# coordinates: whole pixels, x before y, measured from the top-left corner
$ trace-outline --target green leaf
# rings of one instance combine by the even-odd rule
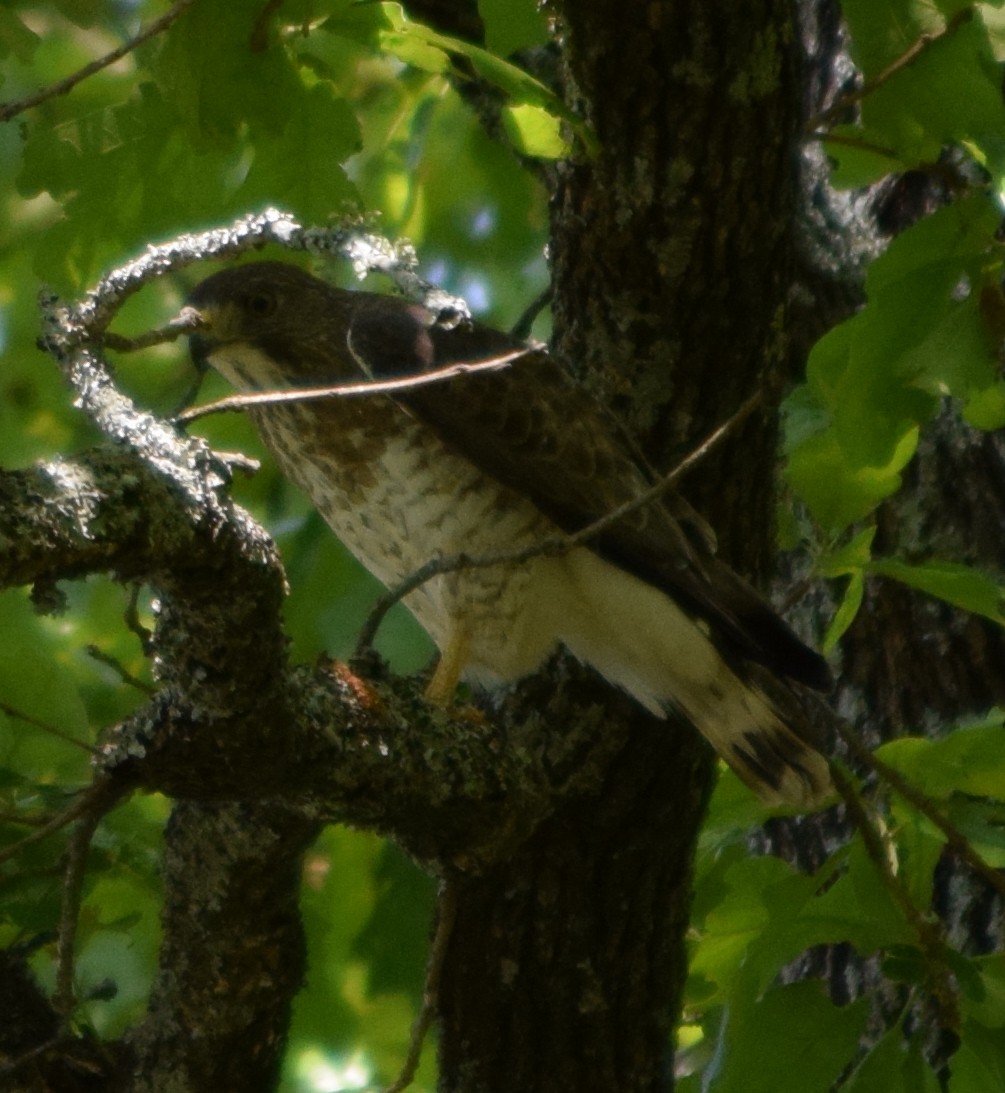
[[[375,872],[378,896],[369,920],[353,942],[352,952],[365,960],[370,970],[368,988],[373,993],[408,992],[417,1007],[420,1002],[431,926],[434,916],[434,881],[392,844],[385,844]]]
[[[977,195],[940,210],[900,235],[871,266],[867,278],[868,307],[821,339],[810,354],[805,389],[788,401],[787,476],[818,522],[836,530],[866,516],[880,501],[900,488],[900,473],[915,451],[921,425],[927,422],[945,393],[967,401],[999,386],[994,355],[977,299],[996,230],[998,212],[986,196]]]
[[[950,1093],[987,1093],[991,1090],[1005,1089],[1005,1040],[999,1027],[993,1031],[973,1021],[965,1021],[961,1033],[961,1045],[951,1060],[949,1089]]]
[[[970,844],[974,851],[993,868],[1000,869],[1005,868],[1005,806],[1002,802],[1005,793],[999,783],[997,790],[991,787],[999,800],[976,800],[956,795],[950,801],[948,807],[948,819]],[[999,761],[998,770],[1001,771],[1003,764]]]
[[[915,906],[922,908],[929,906],[933,895],[933,876],[944,850],[946,838],[932,822],[894,793],[890,804],[893,830],[896,840],[899,874]]]
[[[448,56],[463,56],[472,66],[478,75],[501,90],[511,101],[511,105],[535,106],[568,123],[585,148],[591,153],[596,150],[596,142],[591,130],[545,85],[522,69],[487,50],[466,41],[438,33],[406,17],[400,5],[391,3],[379,4],[386,29],[377,28],[374,32],[382,48],[412,64],[409,52],[414,54],[415,43],[437,50]],[[328,25],[335,33],[347,24],[330,20]],[[433,54],[423,52],[420,56],[435,64]]]
[[[964,418],[973,427],[990,432],[1005,427],[1005,384],[997,382],[972,395],[964,408]]]
[[[843,546],[832,551],[819,560],[818,569],[821,575],[827,577],[835,577],[855,574],[869,564],[872,558],[871,549],[877,530],[873,524],[855,534],[851,540]]]
[[[303,219],[321,221],[348,203],[358,205],[358,196],[341,165],[361,147],[359,126],[354,113],[343,99],[334,96],[328,84],[319,84],[289,100],[290,113],[280,139],[272,137],[255,142],[255,156],[244,183],[237,193],[236,202],[253,208],[268,203],[291,209]]]
[[[496,54],[505,57],[521,49],[542,44],[548,41],[548,29],[544,14],[536,0],[478,0],[478,7],[485,29],[485,42],[487,49]]]
[[[864,595],[864,573],[860,569],[850,575],[840,603],[822,641],[822,651],[826,655],[832,651],[853,622],[861,606]]]
[[[726,893],[710,908],[696,931],[697,937],[689,963],[691,974],[718,986],[717,997],[722,997],[747,955],[751,945],[769,929],[774,908],[787,906],[794,912],[811,893],[812,883],[809,878],[798,875],[785,863],[773,858],[742,858],[727,867],[721,878],[727,887]],[[772,900],[769,907],[768,893],[780,890],[785,893],[786,900]]]
[[[41,40],[37,34],[28,28],[14,12],[0,7],[0,60],[12,55],[20,64],[28,64]],[[0,72],[0,83],[3,83],[3,76]]]
[[[561,124],[558,118],[539,107],[526,104],[505,107],[502,113],[503,125],[514,147],[524,155],[547,159],[557,159],[570,154],[571,148],[562,136]]]
[[[1000,718],[993,723],[959,728],[937,742],[914,736],[885,743],[875,753],[931,797],[946,798],[955,792],[1002,799],[1005,795],[1005,727]]]
[[[431,43],[423,37],[414,33],[406,33],[396,30],[386,30],[379,33],[377,38],[380,49],[394,56],[404,63],[411,65],[424,71],[438,74],[451,71],[452,65],[449,53],[444,49]]]
[[[968,996],[964,1000],[964,1008],[967,1017],[988,1028],[1005,1028],[1005,953],[996,953],[974,958],[972,962],[979,972],[984,988],[983,994],[980,998]]]
[[[29,198],[46,192],[56,199],[77,189],[81,182],[81,157],[79,151],[68,141],[60,138],[56,131],[48,127],[32,126],[27,132],[20,169],[16,177],[17,190],[21,196]]]
[[[933,5],[923,0],[885,0],[881,4],[871,0],[843,0],[842,13],[851,33],[852,53],[856,63],[867,78],[874,76],[919,43],[922,36],[940,32],[944,27],[944,22]]]
[[[932,6],[910,0],[884,4],[869,4],[854,0],[850,21],[873,25],[860,37],[853,30],[853,47],[868,79],[896,58],[903,62],[895,71],[887,70],[861,98],[861,124],[840,129],[841,141],[859,144],[861,149],[882,149],[906,167],[936,162],[944,145],[957,142],[999,179],[1005,169],[1005,111],[1000,92],[1001,78],[984,22],[973,12],[948,28]],[[862,164],[861,160],[848,171],[861,177]],[[845,150],[839,142],[831,146],[842,159]],[[877,30],[877,23],[884,24],[885,40]]]
[[[941,316],[921,340],[903,354],[898,363],[898,371],[905,380],[934,395],[950,395],[964,401],[986,390],[1000,388],[996,357],[986,331],[976,295],[971,293],[965,300],[950,302]]]
[[[893,448],[886,464],[860,466],[833,429],[808,440],[790,454],[785,470],[786,476],[795,491],[806,503],[816,521],[826,528],[841,529],[867,516],[883,500],[897,491],[901,484],[901,471],[914,455],[919,437],[919,427],[906,428]]]
[[[705,1088],[711,1093],[778,1093],[782,1090],[797,1090],[801,1093],[826,1093],[854,1057],[858,1041],[865,1028],[870,1003],[866,999],[838,1008],[827,998],[821,983],[807,981],[775,988],[753,1005],[745,998],[730,1005],[720,1032],[715,1062],[705,1077]],[[820,1035],[820,1029],[827,1029],[825,1037]]]
[[[2,699],[7,705],[28,716],[48,724],[65,735],[86,742],[89,736],[87,713],[72,673],[68,671],[57,644],[50,635],[52,621],[37,616],[22,590],[9,590],[0,595],[0,677],[3,681]],[[88,765],[86,755],[68,743],[0,711],[0,754],[9,766],[13,756],[17,756],[17,769],[29,777],[42,782],[71,774],[86,780]]]
[[[917,939],[888,890],[881,874],[864,849],[860,837],[856,836],[848,853],[846,871],[818,897],[806,903],[801,910],[799,927],[808,944],[848,942],[863,956],[894,945],[912,946]]]
[[[54,6],[69,20],[78,26],[85,28],[91,27],[100,21],[107,19],[108,13],[106,0],[54,0]]]
[[[871,135],[865,135],[859,125],[835,125],[822,140],[833,165],[830,183],[837,189],[860,189],[877,182],[891,174],[905,171],[912,165],[895,149],[871,142]]]
[[[899,1023],[888,1030],[871,1049],[856,1069],[847,1084],[841,1087],[843,1093],[940,1093],[939,1081],[925,1061],[922,1047],[917,1040],[907,1041]]]
[[[1005,585],[969,566],[957,563],[935,561],[914,565],[894,559],[874,559],[867,564],[869,572],[896,580],[969,612],[977,614],[1001,625],[1005,625]]]
[[[233,142],[243,121],[259,130],[279,134],[288,122],[290,102],[299,93],[300,81],[284,48],[276,44],[264,50],[252,49],[252,36],[260,8],[223,0],[206,0],[194,5],[176,23],[153,62],[152,69],[165,97],[184,121],[189,136],[200,150]]]

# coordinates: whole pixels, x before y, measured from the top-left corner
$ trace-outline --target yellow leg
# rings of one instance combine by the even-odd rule
[[[450,704],[468,657],[470,642],[467,630],[461,626],[453,630],[425,692],[425,700],[438,705],[445,706]]]

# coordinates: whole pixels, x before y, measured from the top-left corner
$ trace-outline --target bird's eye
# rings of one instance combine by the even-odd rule
[[[276,302],[275,297],[265,292],[260,292],[247,296],[245,303],[245,307],[248,313],[257,317],[263,318],[267,317],[273,313],[276,307]]]

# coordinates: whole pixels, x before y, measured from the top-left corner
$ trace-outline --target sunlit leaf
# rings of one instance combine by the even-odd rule
[[[503,123],[516,149],[527,155],[542,158],[559,158],[570,153],[569,144],[563,139],[560,120],[540,107],[524,104],[506,108],[503,113]]]
[[[882,745],[876,753],[916,785],[923,786],[926,794],[935,797],[947,797],[955,792],[1002,799],[1005,794],[1005,729],[1000,719],[990,724],[958,728],[939,741],[915,737],[899,739]]]
[[[892,559],[873,559],[868,566],[872,573],[891,578],[966,610],[1005,626],[1005,584],[970,567],[956,563],[934,561],[915,565]]]

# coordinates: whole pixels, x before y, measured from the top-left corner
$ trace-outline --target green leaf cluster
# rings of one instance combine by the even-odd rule
[[[883,575],[1002,624],[1002,583],[947,559],[907,560],[871,557],[872,524],[878,505],[896,494],[924,433],[939,413],[957,413],[972,428],[991,431],[1005,426],[1005,385],[1001,379],[1005,306],[1000,228],[1005,190],[1005,106],[1001,94],[1005,25],[1001,5],[911,0],[850,0],[842,6],[851,34],[851,51],[860,72],[861,86],[813,122],[833,165],[833,182],[842,187],[866,187],[893,172],[920,172],[943,182],[947,204],[896,236],[867,268],[864,305],[854,316],[829,331],[812,349],[805,381],[786,402],[786,478],[815,524],[821,574],[849,579],[826,643],[833,646],[855,617],[868,575]]]
[[[761,817],[747,790],[727,771],[715,791],[699,847],[690,938],[690,968],[684,1022],[679,1034],[683,1093],[760,1090],[804,1093],[939,1090],[939,1083],[926,1058],[926,1044],[915,1017],[938,975],[947,972],[958,989],[956,1031],[966,1045],[952,1058],[949,1090],[994,1089],[998,1084],[978,1084],[1005,1073],[1005,1004],[1002,955],[972,956],[944,941],[933,951],[902,907],[905,896],[921,918],[929,916],[938,866],[948,846],[944,832],[910,804],[891,794],[888,820],[878,822],[889,866],[903,894],[898,895],[859,835],[833,852],[811,876],[777,858],[750,856],[749,842]],[[910,738],[885,745],[877,755],[925,793],[991,868],[1005,865],[1001,828],[1005,798],[1005,762],[1000,741],[1005,730],[1000,714],[980,724],[963,727],[939,742]],[[829,981],[862,974],[883,985],[853,1003],[836,1004],[813,976],[823,974],[823,946],[831,946]],[[812,978],[787,982],[788,968],[809,969]]]

